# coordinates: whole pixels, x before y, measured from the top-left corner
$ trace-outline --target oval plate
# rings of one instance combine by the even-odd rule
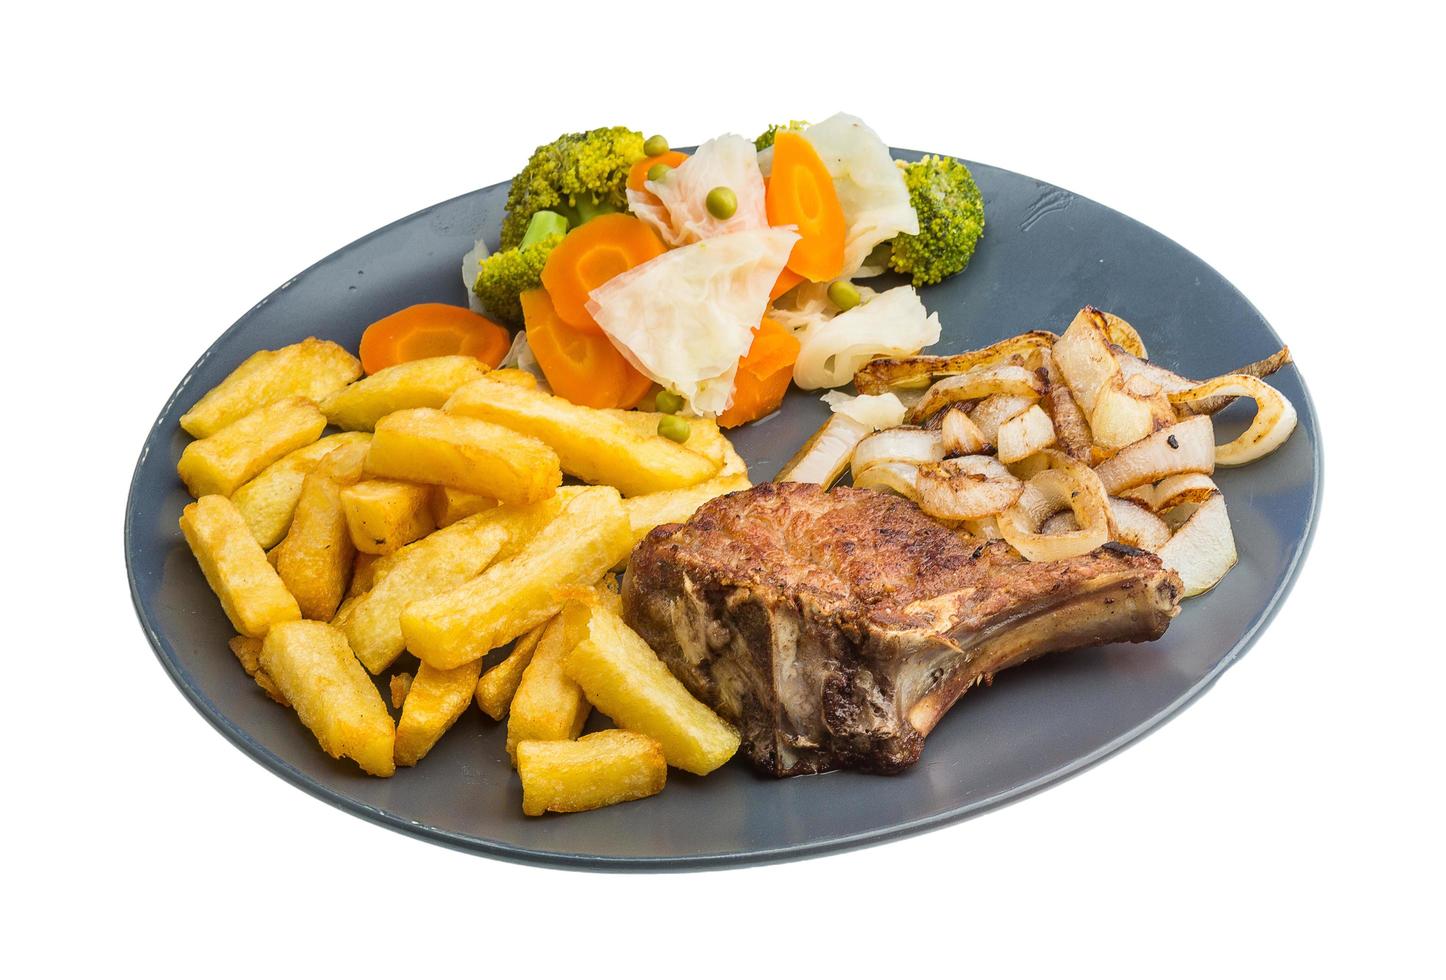
[[[177,417],[248,355],[316,335],[355,350],[364,325],[407,304],[429,301],[465,303],[459,261],[479,233],[494,244],[508,189],[503,183],[448,201],[387,226],[329,256],[261,301],[207,350],[167,401],[140,454],[127,503],[125,545],[131,589],[141,623],[162,664],[193,705],[236,746],[291,783],[351,813],[399,831],[463,850],[524,862],[602,870],[674,870],[776,861],[850,848],[935,828],[1018,798],[1086,768],[1151,730],[1198,696],[1254,641],[1286,596],[1309,545],[1320,501],[1321,459],[1315,411],[1294,365],[1271,379],[1299,410],[1299,427],[1282,449],[1249,467],[1218,472],[1240,549],[1240,563],[1212,593],[1189,601],[1161,641],[1056,655],[1001,674],[994,687],[969,692],[929,737],[921,762],[895,778],[837,772],[779,781],[757,775],[739,759],[704,780],[672,770],[666,790],[652,799],[582,814],[527,819],[520,811],[521,790],[503,749],[505,727],[470,709],[422,763],[389,779],[366,778],[351,762],[329,759],[292,714],[269,701],[239,667],[225,645],[233,633],[178,531],[177,518],[188,500],[174,469],[186,440]],[[1030,328],[1062,330],[1085,303],[1118,313],[1139,328],[1154,360],[1187,376],[1205,378],[1270,354],[1281,342],[1253,305],[1209,266],[1160,234],[1108,208],[1026,176],[970,163],[986,201],[987,231],[967,272],[922,293],[944,324],[938,352],[968,350]],[[735,434],[755,481],[768,480],[827,415],[816,393],[792,391],[781,411]]]

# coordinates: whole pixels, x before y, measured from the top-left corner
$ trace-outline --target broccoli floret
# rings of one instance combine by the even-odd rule
[[[909,190],[911,203],[918,215],[920,230],[918,235],[899,234],[893,242],[890,266],[896,271],[910,275],[915,286],[934,284],[964,269],[969,263],[985,224],[982,196],[967,167],[956,159],[931,155],[909,164],[899,163]]]
[[[758,136],[754,141],[756,150],[761,151],[773,145],[777,134],[780,130],[793,131],[801,131],[809,126],[809,122],[802,120],[791,120],[786,124],[771,124],[766,131]]]
[[[563,215],[575,226],[598,214],[626,210],[626,182],[631,165],[644,157],[642,134],[624,127],[612,127],[564,135],[551,143],[537,148],[524,169],[513,179],[506,204],[508,213],[502,225],[501,240],[502,248],[512,248],[519,244],[533,214],[547,210]]]
[[[548,257],[569,229],[567,219],[556,212],[538,211],[531,217],[519,246],[497,252],[481,262],[473,290],[488,312],[512,325],[520,326],[523,322],[520,292],[540,287],[542,271]]]

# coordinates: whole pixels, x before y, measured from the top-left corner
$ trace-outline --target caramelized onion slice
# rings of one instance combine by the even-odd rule
[[[854,487],[891,492],[917,502],[919,495],[917,483],[919,468],[917,464],[893,462],[884,462],[870,466],[854,479]]]
[[[1163,514],[1183,504],[1201,504],[1219,489],[1208,476],[1200,473],[1183,473],[1168,477],[1153,485],[1145,485],[1123,492],[1120,496],[1139,504],[1157,514]]]
[[[993,447],[991,443],[962,407],[951,407],[942,417],[941,432],[943,449],[946,456],[974,455],[982,453]]]
[[[952,404],[986,398],[993,395],[1011,395],[1027,397],[1034,401],[1042,397],[1044,384],[1035,373],[1020,365],[1004,364],[978,367],[959,375],[946,378],[934,384],[910,411],[908,421],[915,421],[929,417]]]
[[[1025,486],[1005,466],[992,457],[975,455],[955,458],[919,466],[916,476],[918,502],[922,510],[934,517],[946,520],[976,520],[998,514],[1017,500]]]
[[[871,466],[887,462],[926,463],[936,462],[944,458],[944,441],[941,432],[902,426],[876,432],[862,439],[854,449],[850,466],[856,484],[860,474]]]
[[[1203,503],[1199,504],[1181,526],[1176,529],[1168,542],[1157,552],[1163,564],[1180,575],[1185,587],[1184,597],[1201,594],[1216,585],[1237,562],[1237,552],[1223,494],[1217,490]]]
[[[1085,465],[1059,452],[1046,450],[1053,468],[1038,473],[1027,482],[1017,501],[997,517],[1001,536],[1029,561],[1057,560],[1086,554],[1110,540],[1112,531],[1108,498],[1098,476]],[[1078,525],[1077,529],[1052,534],[1042,533],[1039,529],[1048,518],[1066,508],[1071,511]]]
[[[1110,342],[1119,347],[1126,353],[1142,360],[1147,359],[1148,355],[1143,341],[1139,334],[1126,320],[1108,312],[1102,312],[1105,332]]]
[[[1054,445],[1056,441],[1056,433],[1050,417],[1037,403],[1003,423],[997,431],[998,459],[1004,463],[1012,463],[1020,461]]]
[[[1114,524],[1114,539],[1136,548],[1156,552],[1170,539],[1172,532],[1170,526],[1163,520],[1136,502],[1119,498],[1109,498],[1111,517]],[[1064,510],[1050,517],[1040,526],[1040,534],[1056,534],[1076,530],[1079,526],[1072,511]]]
[[[969,412],[969,417],[979,430],[989,445],[996,444],[1000,427],[1006,422],[1029,408],[1036,401],[1029,396],[1000,394],[985,398]]]
[[[1213,473],[1216,455],[1212,425],[1208,416],[1197,416],[1178,422],[1128,446],[1098,465],[1095,470],[1108,493],[1112,495],[1147,484],[1152,484],[1176,473]]]
[[[1278,391],[1258,378],[1244,373],[1220,376],[1183,391],[1169,394],[1171,404],[1197,403],[1205,399],[1220,397],[1248,397],[1256,401],[1256,414],[1247,430],[1234,440],[1215,448],[1215,463],[1222,466],[1244,465],[1272,452],[1285,442],[1296,426],[1297,416],[1292,404]]]
[[[960,374],[975,368],[997,364],[1024,362],[1037,351],[1048,349],[1057,339],[1053,333],[1046,331],[1030,331],[1000,341],[982,349],[946,356],[926,355],[898,358],[877,358],[865,364],[854,376],[855,387],[860,393],[877,394],[896,388],[924,388],[937,378]]]
[[[1066,381],[1076,402],[1086,417],[1092,417],[1098,392],[1113,379],[1120,377],[1122,371],[1115,352],[1110,345],[1104,314],[1091,307],[1084,307],[1077,315],[1050,351],[1054,362]]]
[[[774,478],[776,482],[817,483],[827,489],[844,473],[858,443],[873,431],[872,427],[841,414],[832,414],[827,421],[799,450]]]

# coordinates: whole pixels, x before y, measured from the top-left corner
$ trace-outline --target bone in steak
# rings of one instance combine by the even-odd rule
[[[1071,560],[1030,563],[1012,553],[1002,541],[986,543],[944,528],[902,497],[866,490],[789,483],[767,484],[712,500],[685,524],[659,526],[634,550],[623,585],[624,617],[694,694],[740,728],[745,751],[757,766],[779,777],[845,767],[889,774],[917,761],[926,736],[964,691],[1008,667],[1046,653],[1113,642],[1159,638],[1177,611],[1182,582],[1152,554],[1113,544]]]

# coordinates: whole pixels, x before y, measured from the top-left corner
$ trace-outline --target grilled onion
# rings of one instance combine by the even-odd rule
[[[943,450],[946,456],[973,455],[983,453],[993,446],[962,407],[951,407],[942,417],[941,430]]]
[[[948,377],[934,384],[910,411],[908,421],[916,421],[930,416],[954,403],[981,399],[998,394],[1025,396],[1037,401],[1043,392],[1043,383],[1035,373],[1020,365],[1002,364],[977,367],[959,375]]]
[[[1177,393],[1199,385],[1197,382],[1130,354],[1117,354],[1117,359],[1126,377],[1142,376],[1157,383],[1166,394]],[[1258,378],[1267,377],[1293,361],[1288,346],[1269,356],[1227,373],[1248,375]],[[1234,396],[1219,396],[1175,404],[1176,413],[1182,418],[1198,414],[1214,414],[1234,401]]]
[[[1121,368],[1115,353],[1111,348],[1103,313],[1090,307],[1085,307],[1077,315],[1051,350],[1052,359],[1068,384],[1076,402],[1087,417],[1092,417],[1098,392],[1113,379],[1121,376]]]
[[[1132,356],[1142,359],[1147,359],[1147,352],[1142,339],[1136,330],[1125,320],[1111,313],[1102,312],[1105,332],[1110,342]]]
[[[937,378],[961,374],[978,367],[1007,363],[1022,363],[1037,351],[1048,349],[1058,338],[1048,331],[1030,331],[1006,339],[984,348],[955,355],[922,355],[900,358],[890,357],[871,360],[855,373],[854,382],[858,392],[868,394],[881,393],[894,388],[924,388]]]
[[[1292,404],[1278,391],[1258,378],[1243,373],[1217,377],[1192,388],[1168,395],[1172,404],[1197,403],[1204,399],[1215,397],[1249,397],[1257,403],[1256,415],[1247,430],[1234,440],[1215,448],[1215,463],[1222,466],[1236,466],[1248,463],[1267,455],[1284,443],[1296,426],[1297,416]]]
[[[967,520],[959,523],[959,528],[972,536],[989,541],[1002,539],[996,517],[991,516],[976,520]]]
[[[1089,421],[1089,426],[1095,443],[1108,450],[1118,450],[1147,436],[1157,429],[1176,422],[1176,413],[1159,385],[1143,377],[1128,377],[1120,374],[1113,377],[1099,389]]]
[[[997,514],[1017,501],[1025,485],[993,457],[975,455],[955,458],[918,466],[915,484],[921,509],[932,516],[946,520],[976,520]]]
[[[832,485],[842,474],[849,463],[855,448],[862,439],[873,431],[872,427],[841,414],[832,414],[828,420],[799,450],[774,478],[776,482],[816,483],[826,488]]]
[[[1205,502],[1212,493],[1218,492],[1218,488],[1209,476],[1199,473],[1183,473],[1168,477],[1153,485],[1144,485],[1124,492],[1119,496],[1133,501],[1157,514],[1163,514],[1185,503],[1199,504]]]
[[[1027,482],[1017,501],[997,517],[1000,532],[1004,539],[1029,561],[1057,560],[1086,554],[1111,540],[1111,522],[1108,498],[1098,476],[1085,465],[1059,452],[1046,450],[1053,468],[1038,473]],[[1066,507],[1072,512],[1078,524],[1078,529],[1052,534],[1042,533],[1038,530],[1045,520]]]
[[[855,478],[854,487],[892,492],[917,502],[919,494],[917,485],[919,468],[917,464],[894,462],[885,462],[871,465]]]
[[[1170,539],[1172,532],[1169,524],[1135,501],[1111,497],[1109,502],[1114,531],[1114,540],[1148,551],[1157,552]],[[1050,517],[1040,526],[1040,534],[1056,534],[1077,529],[1079,525],[1072,512],[1065,510]]]
[[[1112,495],[1147,484],[1151,484],[1177,473],[1212,473],[1215,461],[1213,427],[1208,416],[1197,416],[1164,428],[1128,446],[1100,464],[1095,470],[1108,493]]]
[[[940,432],[913,427],[896,427],[877,432],[863,438],[854,449],[850,466],[856,485],[860,475],[871,466],[887,462],[926,463],[936,462],[944,458],[943,438]]]
[[[1091,459],[1093,439],[1088,423],[1069,389],[1050,352],[1045,352],[1042,361],[1048,380],[1048,389],[1043,403],[1051,419],[1061,451],[1078,460],[1087,462]]]
[[[1002,463],[1015,463],[1056,444],[1056,433],[1051,419],[1038,404],[1034,405],[1000,425],[997,433],[998,457]]]
[[[999,428],[1007,421],[1029,408],[1036,400],[1027,396],[1000,394],[986,398],[969,411],[969,417],[990,445],[997,442]]]
[[[1157,552],[1163,564],[1180,575],[1185,587],[1184,597],[1198,595],[1213,587],[1237,562],[1237,552],[1223,494],[1217,490],[1203,504],[1186,506],[1194,508],[1187,519],[1176,529],[1168,542]]]

